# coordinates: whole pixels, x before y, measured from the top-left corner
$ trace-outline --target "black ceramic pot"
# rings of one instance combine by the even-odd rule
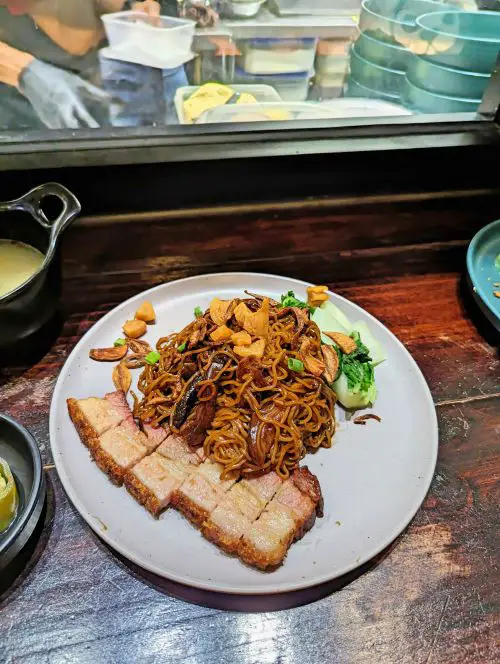
[[[39,186],[16,200],[0,203],[0,238],[23,242],[34,247],[43,253],[45,258],[40,270],[27,281],[14,290],[0,297],[0,350],[3,354],[11,348],[21,346],[23,341],[30,338],[49,323],[56,313],[61,289],[61,268],[58,248],[60,236],[82,209],[76,197],[62,185],[55,183],[50,183]],[[56,196],[62,204],[62,210],[55,220],[49,220],[40,206],[44,198]]]

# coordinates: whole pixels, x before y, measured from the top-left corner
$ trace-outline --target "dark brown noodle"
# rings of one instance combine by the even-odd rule
[[[204,442],[205,454],[224,466],[223,476],[235,472],[243,476],[257,476],[273,470],[285,479],[308,451],[323,447],[330,447],[335,429],[334,405],[335,395],[322,379],[306,371],[296,372],[289,369],[287,360],[299,357],[300,340],[309,339],[308,353],[318,360],[322,360],[319,329],[309,318],[299,327],[300,316],[292,310],[284,312],[273,304],[270,308],[270,321],[264,356],[256,361],[259,373],[238,371],[238,364],[244,361],[236,355],[230,342],[216,344],[210,340],[209,332],[216,328],[207,311],[202,322],[198,319],[179,332],[160,339],[156,345],[161,358],[156,365],[146,365],[139,378],[138,387],[143,396],[140,400],[134,394],[134,415],[142,421],[156,425],[169,424],[175,406],[195,373],[201,372],[204,377],[215,356],[225,362],[224,367],[209,379],[202,379],[196,386],[198,402],[208,400],[216,394],[216,412]],[[206,323],[207,332],[205,338],[189,348],[193,333]],[[233,317],[227,324],[235,332],[241,329]],[[254,309],[261,305],[255,300],[245,301]]]

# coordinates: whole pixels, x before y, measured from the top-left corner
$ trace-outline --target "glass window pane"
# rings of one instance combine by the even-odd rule
[[[500,47],[500,0],[278,0],[4,0],[0,0],[0,130],[156,127],[223,124],[229,129],[237,124],[267,122],[315,121],[404,116],[416,121],[425,114],[476,113],[491,78]]]

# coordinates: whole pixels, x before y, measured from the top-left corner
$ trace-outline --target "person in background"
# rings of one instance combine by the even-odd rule
[[[118,59],[111,49],[103,52],[99,55],[103,89],[112,97],[110,112],[111,124],[116,127],[130,127],[155,126],[177,122],[174,101],[176,91],[180,87],[188,85],[188,81],[183,64],[173,69],[161,69]],[[158,4],[158,14],[177,17],[177,0],[169,0]],[[123,10],[134,10],[135,6],[133,2],[125,2]]]
[[[100,81],[98,50],[103,44],[105,37],[100,17],[104,14],[123,10],[124,7],[156,16],[160,14],[160,4],[154,0],[131,2],[124,0],[0,0],[0,128],[6,129],[67,128],[98,127],[109,123],[109,95],[99,87]]]
[[[177,89],[188,85],[188,80],[183,62],[172,69],[161,69],[119,60],[110,51],[101,53],[100,59],[103,87],[113,98],[110,111],[111,124],[116,127],[158,126],[164,124],[177,124],[178,120],[175,108],[175,97]],[[213,0],[160,0],[160,10],[162,15],[187,18],[196,22],[199,27],[213,27],[218,20],[218,15],[211,6]],[[124,9],[133,9],[133,2],[126,2]]]

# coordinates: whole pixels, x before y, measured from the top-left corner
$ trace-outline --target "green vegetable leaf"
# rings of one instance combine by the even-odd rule
[[[357,350],[350,354],[349,357],[359,360],[361,362],[371,362],[370,352],[367,346],[361,342],[360,334],[356,330],[349,336],[356,342],[357,346]]]
[[[203,312],[201,308],[202,307],[196,306],[194,310],[194,314],[196,318],[199,318],[203,316]]]
[[[497,270],[500,270],[500,254],[498,254],[495,259],[494,265]]]
[[[146,355],[144,359],[145,359],[146,363],[153,365],[157,363],[160,359],[160,355],[161,354],[156,351],[152,351]]]
[[[116,347],[123,346],[126,344],[126,339],[122,338],[117,338],[114,342],[114,346]]]
[[[181,353],[186,349],[187,343],[188,342],[185,342],[178,346],[177,350]]]
[[[305,302],[296,298],[294,291],[288,291],[287,294],[281,296],[281,302],[280,306],[284,308],[287,307],[295,307],[303,309],[309,309],[310,311],[314,308],[311,307]]]
[[[293,358],[289,358],[288,361],[288,367],[291,371],[298,372],[302,372],[304,369],[304,364],[300,360]]]
[[[343,356],[342,371],[346,377],[349,389],[361,392],[366,392],[374,381],[374,372],[373,367],[370,362],[363,362],[355,358],[351,358],[351,355]]]

